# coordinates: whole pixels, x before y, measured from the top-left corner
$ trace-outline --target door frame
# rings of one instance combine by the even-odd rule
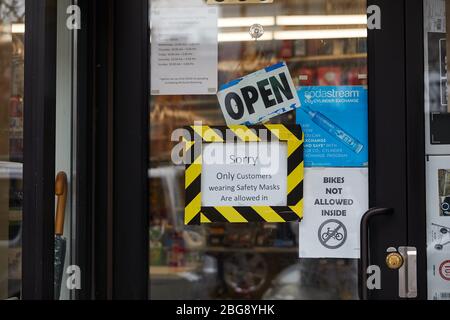
[[[405,2],[406,8],[405,12],[406,20],[406,56],[405,60],[406,70],[406,95],[407,151],[408,162],[407,166],[408,224],[408,246],[417,247],[417,273],[418,299],[424,300],[428,299],[427,278],[427,261],[426,192],[425,112],[424,99],[424,21],[423,0],[409,0]]]
[[[89,174],[79,186],[87,186],[91,196],[85,193],[83,207],[87,215],[83,219],[90,231],[83,235],[80,252],[88,250],[85,262],[93,286],[79,298],[145,299],[149,298],[148,185],[149,124],[148,105],[150,83],[148,10],[150,1],[138,0],[130,2],[116,0],[107,2],[107,26],[105,30],[96,22],[93,32],[97,37],[85,39],[86,43],[95,44],[99,51],[92,60],[83,52],[90,71],[101,62],[100,70],[89,80],[90,76],[85,78],[90,84],[83,93],[83,100],[96,111],[82,115],[92,127],[92,135],[81,136],[80,141],[87,141],[88,153],[82,154],[84,171],[93,173],[94,181],[89,182]],[[397,274],[385,268],[386,247],[412,245],[418,247],[419,298],[426,299],[425,206],[425,184],[423,112],[423,52],[422,25],[416,13],[421,13],[421,0],[369,0],[367,5],[376,4],[382,9],[382,30],[369,30],[368,35],[369,133],[370,152],[369,173],[370,206],[394,208],[394,215],[385,217],[378,217],[371,223],[370,254],[371,260],[382,268],[382,290],[370,292],[370,299],[398,299]],[[54,138],[55,104],[56,0],[26,0],[26,47],[25,78],[25,111],[24,172],[23,296],[26,299],[53,299]],[[106,0],[97,0],[96,3],[106,5]],[[96,19],[102,15],[94,10]],[[107,41],[99,41],[106,35]],[[91,93],[95,98],[89,99]]]
[[[148,96],[149,92],[148,43],[149,36],[148,15],[148,0],[139,0],[128,2],[121,0],[78,0],[78,4],[82,10],[82,28],[78,31],[77,62],[76,124],[77,144],[75,148],[77,154],[76,219],[75,259],[82,272],[82,289],[76,292],[76,299],[148,299],[148,179]],[[53,300],[54,275],[54,219],[56,76],[57,0],[26,0],[25,102],[24,129],[24,179],[22,278],[22,299]]]
[[[405,165],[407,161],[406,142],[406,103],[405,64],[400,62],[405,60],[405,0],[369,0],[367,5],[377,5],[381,10],[381,29],[368,30],[368,80],[369,92],[368,96],[369,118],[369,207],[379,207],[393,209],[392,214],[375,217],[369,227],[369,265],[378,265],[381,270],[381,290],[369,290],[368,299],[398,299],[398,273],[389,270],[384,262],[387,248],[407,245],[407,192],[405,187],[407,183],[407,174]]]
[[[149,191],[148,182],[149,150],[149,93],[150,83],[149,76],[150,72],[149,65],[149,1],[145,0],[126,1],[120,0],[114,0],[114,26],[113,46],[114,50],[114,81],[113,136],[113,174],[114,178],[113,199],[113,251],[113,267],[114,271],[113,284],[113,299],[147,299],[149,288],[148,282],[149,276],[149,208],[148,197]]]
[[[54,233],[54,190],[55,168],[55,122],[56,100],[56,6],[57,0],[26,0],[25,5],[26,22],[25,45],[25,54],[24,143],[23,184],[24,191],[23,212],[22,257],[22,299],[41,299],[46,300],[53,299]]]
[[[376,217],[370,226],[370,256],[371,264],[381,267],[381,290],[370,290],[369,299],[398,299],[398,272],[387,268],[385,261],[388,247],[413,246],[417,248],[418,299],[427,299],[426,268],[426,222],[425,181],[425,143],[423,87],[424,83],[423,66],[423,0],[369,0],[368,5],[375,4],[381,8],[382,18],[382,30],[368,30],[369,90],[369,172],[370,180],[369,197],[370,207],[394,208],[392,215]]]
[[[369,207],[384,207],[393,209],[394,215],[376,217],[370,227],[370,260],[381,267],[382,290],[370,291],[369,299],[398,299],[398,275],[385,266],[386,248],[413,245],[419,249],[418,272],[423,275],[424,223],[424,168],[423,108],[423,101],[420,97],[423,87],[422,50],[413,50],[421,47],[421,26],[416,15],[421,13],[421,0],[369,0],[368,5],[379,5],[382,13],[382,29],[368,31],[369,128]],[[142,122],[143,114],[147,115],[148,103],[147,86],[134,98],[143,109],[128,115],[116,131],[119,143],[127,144],[115,149],[115,159],[121,155],[125,158],[115,164],[119,185],[124,186],[131,180],[135,181],[132,188],[116,189],[115,222],[124,222],[114,231],[116,244],[126,234],[138,234],[134,239],[129,239],[119,247],[115,247],[115,277],[115,283],[121,283],[116,288],[134,289],[135,298],[148,298],[147,289],[142,287],[142,281],[148,278],[148,268],[144,274],[142,268],[126,265],[130,260],[130,253],[139,253],[140,257],[132,259],[148,267],[148,242],[146,224],[144,231],[141,222],[147,220],[148,211],[143,209],[147,200],[146,188],[142,188],[142,177],[147,177],[147,161],[143,161],[148,145],[147,133],[148,125]],[[139,76],[134,78],[123,76],[118,80],[128,80],[115,87],[116,97],[150,82],[148,48],[135,43],[132,39],[118,37],[116,41],[115,61],[121,60],[123,65],[131,61],[130,68]],[[130,6],[119,6],[127,13],[134,11],[134,23],[126,27],[130,33],[133,26],[137,38],[145,44],[149,40],[147,32],[148,9],[146,0],[141,0]],[[141,217],[133,217],[130,222],[125,216],[130,212],[124,202],[129,197],[140,203],[131,207],[141,210]],[[136,138],[138,143],[128,144],[132,136],[124,131],[137,128],[141,130],[141,139]],[[426,281],[419,277],[419,298],[423,299],[426,295]],[[129,158],[136,159],[134,167],[129,176],[124,175],[130,165]],[[135,50],[116,55],[128,45],[134,46]],[[117,104],[114,111],[123,112]],[[120,292],[115,290],[117,297],[122,296]]]
[[[23,177],[24,187],[23,220],[22,282],[22,299],[52,300],[54,283],[54,234],[55,174],[56,93],[57,39],[57,0],[26,0],[25,7],[26,20],[25,51],[24,144],[24,168]],[[98,177],[95,170],[96,145],[95,134],[98,105],[102,106],[103,99],[101,84],[106,83],[99,75],[108,68],[99,57],[102,42],[97,43],[94,10],[98,1],[76,0],[82,11],[81,20],[82,29],[76,31],[76,48],[73,53],[77,59],[74,97],[76,110],[70,115],[75,117],[76,143],[71,150],[76,153],[76,180],[75,219],[73,228],[75,245],[71,257],[81,271],[81,290],[76,290],[74,297],[78,299],[104,298],[105,286],[102,277],[106,273],[103,263],[106,251],[99,245],[106,242],[99,229],[94,231],[96,225],[103,225],[103,214],[93,214],[98,209],[94,191]],[[101,63],[101,67],[95,63]]]

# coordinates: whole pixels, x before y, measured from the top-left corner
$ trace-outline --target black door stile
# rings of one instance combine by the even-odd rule
[[[406,56],[405,60],[406,68],[406,88],[407,92],[406,97],[406,114],[407,132],[406,136],[407,144],[407,156],[408,160],[407,167],[408,225],[408,245],[417,248],[417,260],[418,294],[418,299],[427,299],[427,266],[426,243],[426,216],[425,141],[424,84],[424,52],[423,23],[423,0],[408,0],[406,3],[405,13],[406,35]]]
[[[148,164],[148,95],[149,91],[148,44],[148,0],[127,1],[118,0],[114,2],[114,144],[114,236],[113,240],[114,250],[114,272],[113,299],[148,299],[148,249],[148,180],[147,176]]]
[[[407,176],[406,165],[407,161],[406,142],[406,116],[405,53],[405,4],[406,0],[369,0],[367,5],[378,5],[381,10],[381,30],[368,30],[368,74],[369,96],[369,207],[393,208],[393,215],[375,217],[370,225],[370,264],[377,265],[381,268],[381,290],[370,290],[368,299],[398,299],[398,272],[387,269],[385,262],[387,248],[407,245]]]
[[[24,131],[24,169],[23,173],[24,185],[22,263],[22,299],[53,299],[54,216],[55,142],[56,67],[56,0],[26,0],[25,64]]]

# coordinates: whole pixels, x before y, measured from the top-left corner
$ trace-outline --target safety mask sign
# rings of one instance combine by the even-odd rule
[[[244,124],[248,125],[261,123],[271,118],[300,107],[300,101],[288,69],[284,62],[281,62],[236,80],[230,82],[222,86],[217,94],[219,102],[227,124],[231,125]]]
[[[300,126],[292,125],[270,124],[262,126],[245,126],[237,125],[224,127],[192,126],[185,128],[185,159],[186,163],[185,178],[185,224],[190,225],[206,223],[244,223],[257,222],[280,223],[300,221],[303,215],[303,133]]]

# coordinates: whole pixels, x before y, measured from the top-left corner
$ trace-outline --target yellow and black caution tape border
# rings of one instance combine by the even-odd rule
[[[186,196],[185,201],[185,225],[195,225],[216,222],[239,223],[259,222],[280,223],[299,221],[303,218],[303,191],[304,169],[303,155],[304,151],[304,137],[301,127],[297,125],[269,124],[265,125],[249,126],[238,125],[217,127],[203,126],[192,126],[184,128],[188,134],[184,139],[185,145],[184,154],[186,162],[185,181]],[[288,151],[287,168],[288,173],[287,182],[287,206],[218,207],[202,207],[201,195],[202,147],[195,144],[212,143],[230,143],[230,136],[234,142],[266,142],[275,141],[286,142]],[[265,133],[260,135],[261,128]]]

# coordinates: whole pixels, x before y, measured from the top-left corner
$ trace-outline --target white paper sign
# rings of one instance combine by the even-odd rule
[[[287,201],[287,143],[275,142],[259,142],[257,143],[210,143],[203,146],[202,172],[201,179],[202,205],[207,207],[220,206],[285,206]]]
[[[245,125],[257,124],[276,116],[292,110],[300,106],[300,102],[293,82],[288,69],[285,63],[281,62],[231,82],[222,86],[217,94],[227,125],[240,124],[247,124]]]
[[[185,0],[181,6],[178,2],[168,6],[170,2],[164,1],[152,4],[151,16],[151,95],[216,94],[217,90],[218,37],[218,9],[192,0]]]
[[[427,252],[428,298],[434,300],[450,300],[450,156],[429,156],[427,163]]]
[[[424,68],[425,85],[424,90],[425,114],[425,132],[426,154],[431,155],[446,155],[450,154],[450,145],[448,142],[448,134],[446,134],[444,123],[447,114],[450,113],[450,106],[448,102],[447,68],[446,37],[447,24],[446,19],[446,0],[425,0],[424,5]]]
[[[304,218],[299,225],[299,252],[300,258],[352,258],[356,259],[360,257],[360,221],[362,216],[368,209],[368,168],[306,168],[305,172],[304,205]]]

